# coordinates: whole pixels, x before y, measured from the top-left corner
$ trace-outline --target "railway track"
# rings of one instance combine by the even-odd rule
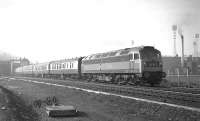
[[[74,79],[64,80],[56,80],[56,83],[54,79],[34,78],[26,78],[16,77],[14,78],[21,79],[28,79],[44,81],[50,83],[62,84],[70,86],[75,86],[80,88],[89,89],[97,91],[111,92],[114,93],[128,96],[132,96],[137,97],[151,99],[164,102],[168,102],[172,103],[185,105],[195,107],[199,107],[200,109],[200,89],[196,88],[195,89],[185,88],[163,88],[157,87],[153,88],[151,87],[147,87],[127,86],[121,86],[109,84],[95,83],[94,82],[92,83],[76,81]]]

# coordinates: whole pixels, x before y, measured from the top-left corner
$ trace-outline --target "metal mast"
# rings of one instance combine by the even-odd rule
[[[174,43],[173,44],[174,48],[173,53],[174,51],[174,56],[178,55],[177,54],[176,45],[176,41],[177,29],[177,25],[173,25],[172,27],[173,35],[173,41]]]
[[[198,57],[199,55],[198,48],[199,34],[197,32],[194,36],[194,38],[195,38],[193,43],[194,49],[194,56]]]

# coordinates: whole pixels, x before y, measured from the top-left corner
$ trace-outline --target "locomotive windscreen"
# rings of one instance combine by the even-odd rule
[[[152,48],[154,47],[148,47],[144,48],[140,51],[141,55],[141,59],[147,59],[160,60],[161,59],[161,55],[160,51],[157,51],[159,50]]]

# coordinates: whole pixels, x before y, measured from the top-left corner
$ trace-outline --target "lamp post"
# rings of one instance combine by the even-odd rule
[[[181,26],[178,30],[178,34],[180,35],[181,39],[182,52],[181,55],[181,66],[184,67],[184,38]]]
[[[172,27],[173,35],[174,47],[174,51],[173,49],[174,53],[174,57],[175,56],[177,55],[176,48],[176,39],[177,29],[177,25],[173,25]]]
[[[195,39],[193,45],[194,43],[194,55],[196,52],[196,57],[200,56],[199,55],[198,48],[199,34],[197,33],[194,35]]]

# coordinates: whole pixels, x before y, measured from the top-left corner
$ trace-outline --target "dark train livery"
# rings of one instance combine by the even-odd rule
[[[165,77],[165,73],[163,71],[163,66],[162,59],[160,51],[151,46],[139,46],[141,47],[136,47],[117,50],[103,53],[93,54],[88,56],[70,59],[66,59],[62,60],[48,62],[46,63],[34,64],[17,68],[16,70],[16,74],[31,75],[45,77],[59,77],[64,78],[68,77],[75,78],[81,78],[96,81],[104,81],[112,83],[129,83],[133,84],[140,83],[148,83],[152,85],[160,83],[163,77]]]

